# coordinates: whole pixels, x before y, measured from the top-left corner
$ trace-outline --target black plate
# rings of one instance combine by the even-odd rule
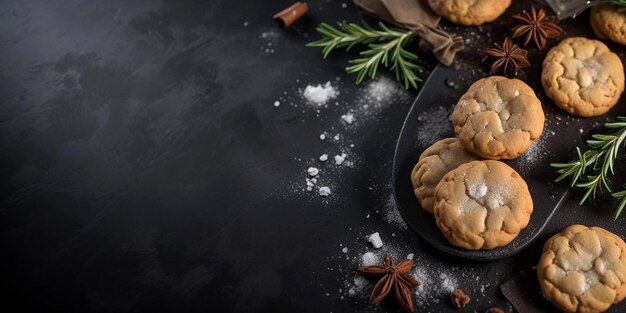
[[[452,32],[462,35],[468,40],[464,51],[457,56],[457,60],[453,67],[437,66],[423,86],[406,118],[398,140],[394,159],[392,183],[395,198],[400,212],[408,226],[427,242],[443,252],[460,258],[481,261],[495,260],[511,256],[525,248],[537,238],[567,197],[569,190],[566,183],[555,184],[556,171],[549,166],[549,162],[563,162],[571,159],[574,147],[583,145],[583,138],[596,131],[608,120],[618,115],[626,115],[626,103],[624,96],[614,109],[604,116],[584,119],[572,116],[557,108],[552,101],[545,96],[540,82],[541,64],[547,51],[565,37],[580,36],[594,38],[588,25],[588,18],[586,14],[577,18],[559,22],[566,32],[559,38],[550,41],[544,53],[530,47],[528,58],[532,63],[531,67],[521,72],[518,78],[526,82],[536,93],[542,104],[546,117],[545,129],[542,135],[527,152],[515,160],[505,162],[521,173],[528,185],[534,202],[534,210],[528,226],[508,245],[492,250],[469,251],[451,245],[439,231],[432,216],[422,209],[414,196],[410,176],[413,167],[424,150],[438,140],[454,136],[452,126],[448,119],[454,105],[473,82],[488,75],[486,65],[482,64],[482,50],[510,35],[510,31],[513,27],[510,16],[525,9],[522,2],[514,2],[505,17],[479,28],[449,27]],[[624,47],[609,42],[604,42],[624,60]],[[439,134],[441,138],[433,138],[433,132]],[[447,127],[442,132],[441,125]]]
[[[570,116],[559,109],[541,93],[541,86],[533,83],[529,84],[537,93],[546,114],[546,126],[542,135],[525,154],[516,159],[505,162],[517,170],[526,181],[534,202],[534,210],[528,226],[508,245],[491,250],[472,251],[459,248],[450,244],[438,229],[432,216],[421,208],[414,195],[410,177],[411,172],[420,154],[437,140],[454,136],[451,123],[448,119],[454,105],[471,84],[485,74],[479,71],[475,73],[477,77],[470,75],[459,76],[457,68],[438,66],[426,82],[406,118],[398,140],[394,160],[392,182],[395,199],[401,215],[410,228],[426,241],[436,248],[453,256],[469,260],[484,261],[496,260],[514,255],[530,244],[537,238],[564,201],[570,190],[566,183],[555,184],[556,171],[548,163],[569,160],[574,146],[581,146],[588,133],[596,131],[607,119],[626,112],[626,105],[624,98],[610,113],[603,117],[586,119]],[[431,138],[432,132],[442,132],[442,138]],[[447,130],[443,131],[434,128],[449,125]],[[538,83],[538,79],[523,79]],[[446,114],[441,114],[441,110],[446,110]],[[432,119],[433,115],[439,119]]]

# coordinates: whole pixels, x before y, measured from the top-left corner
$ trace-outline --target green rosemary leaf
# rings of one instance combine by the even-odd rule
[[[617,208],[614,215],[614,220],[617,220],[623,210],[626,206],[626,184],[624,184],[623,189],[624,187],[624,190],[617,192],[613,193],[612,196],[617,199],[619,200],[621,199],[620,203]]]
[[[550,166],[557,169],[558,176],[554,181],[559,182],[569,178],[571,187],[579,188],[585,190],[579,204],[582,204],[589,200],[593,201],[598,193],[605,191],[612,192],[611,176],[615,175],[615,162],[619,155],[620,148],[626,146],[626,117],[622,116],[616,118],[617,122],[605,123],[607,133],[594,134],[586,143],[590,149],[582,153],[580,148],[576,147],[576,159],[566,163],[551,163]],[[618,218],[625,206],[626,191],[611,194],[622,200],[615,213],[614,218]]]
[[[359,53],[360,57],[349,61],[349,66],[345,68],[348,73],[356,74],[356,84],[361,83],[366,77],[375,78],[381,64],[393,72],[397,80],[402,83],[406,89],[410,87],[417,88],[417,83],[422,80],[414,73],[421,70],[420,66],[414,63],[418,58],[418,56],[406,50],[405,46],[417,35],[412,31],[389,27],[383,23],[378,23],[378,29],[373,28],[363,21],[361,25],[344,21],[338,24],[338,28],[322,22],[316,29],[322,35],[322,39],[307,44],[308,47],[316,47],[321,48],[324,59],[334,50],[344,48],[348,50],[358,45],[365,45],[366,49]]]

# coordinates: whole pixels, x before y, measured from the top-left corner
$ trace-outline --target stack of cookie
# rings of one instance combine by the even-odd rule
[[[528,224],[533,208],[533,202],[526,183],[514,169],[499,160],[516,158],[527,150],[543,131],[545,116],[540,102],[532,89],[522,81],[493,75],[475,82],[457,103],[451,118],[457,138],[443,139],[424,151],[414,169],[411,176],[415,194],[423,209],[434,215],[438,227],[451,244],[468,250],[492,249],[509,244]]]

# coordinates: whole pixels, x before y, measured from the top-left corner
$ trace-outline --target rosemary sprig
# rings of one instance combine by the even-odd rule
[[[351,74],[356,74],[356,84],[361,83],[365,77],[375,78],[380,64],[394,72],[397,81],[401,81],[406,89],[410,87],[417,88],[417,82],[422,80],[414,73],[422,68],[413,62],[418,59],[417,55],[406,50],[404,46],[417,34],[411,31],[394,28],[390,28],[382,23],[378,24],[379,29],[374,29],[363,21],[362,25],[344,22],[339,23],[339,29],[322,22],[316,29],[324,38],[306,45],[309,47],[321,47],[325,59],[334,49],[344,48],[348,50],[357,45],[367,45],[368,49],[360,52],[360,58],[350,60],[346,71]]]
[[[559,177],[555,180],[558,182],[569,178],[571,187],[577,187],[586,190],[581,199],[579,204],[583,204],[588,199],[594,200],[599,191],[605,190],[611,193],[611,184],[609,176],[614,174],[614,167],[615,161],[618,157],[620,148],[626,144],[626,117],[617,117],[617,122],[606,123],[605,126],[608,130],[608,134],[594,134],[590,140],[587,140],[587,146],[591,149],[582,153],[578,147],[576,148],[577,158],[567,163],[552,163],[551,166],[558,169]],[[616,219],[619,215],[623,208],[623,203],[614,214]]]
[[[617,199],[619,200],[621,199],[620,203],[618,206],[614,215],[614,221],[618,218],[622,211],[626,206],[626,184],[624,184],[623,189],[624,187],[624,190],[617,192],[613,193],[612,196]]]
[[[626,0],[609,0],[608,2],[615,4],[620,5],[626,6]]]

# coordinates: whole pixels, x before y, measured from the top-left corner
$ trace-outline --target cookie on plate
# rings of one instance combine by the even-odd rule
[[[445,175],[435,190],[435,200],[434,213],[437,225],[443,234],[451,244],[469,250],[492,249],[506,245],[511,242],[528,223],[533,210],[533,202],[526,183],[514,169],[499,161],[485,160],[466,163]]]
[[[620,6],[608,4],[599,4],[592,7],[590,17],[590,23],[594,32],[599,39],[609,39],[619,44],[626,45],[626,13]]]
[[[469,90],[463,95],[456,105],[452,114],[452,120],[455,132],[466,149],[484,158],[491,159],[511,159],[515,158],[527,150],[530,146],[543,132],[545,117],[541,104],[534,92],[529,86],[520,80],[507,78],[499,76],[493,76],[479,80],[470,86]]]
[[[471,161],[478,160],[478,157],[466,150],[461,144],[457,138],[447,138],[437,142],[428,148],[420,155],[419,160],[413,169],[411,177],[415,195],[422,208],[429,213],[433,215],[434,203],[434,189],[444,176],[446,174],[460,165]]]
[[[511,0],[427,0],[434,12],[450,21],[450,22],[467,26],[481,25],[487,22],[491,22],[498,18],[511,5]]]
[[[626,245],[620,237],[599,227],[588,227],[580,225],[572,225],[549,239],[544,246],[542,255],[537,268],[537,273],[543,295],[563,312],[604,312],[613,304],[620,302],[626,295]]]
[[[565,39],[549,51],[544,61],[541,79],[546,95],[550,98],[560,107],[571,114],[584,117],[600,116],[610,110],[618,101],[624,89],[624,69],[620,58],[614,53],[601,41],[579,37]]]

